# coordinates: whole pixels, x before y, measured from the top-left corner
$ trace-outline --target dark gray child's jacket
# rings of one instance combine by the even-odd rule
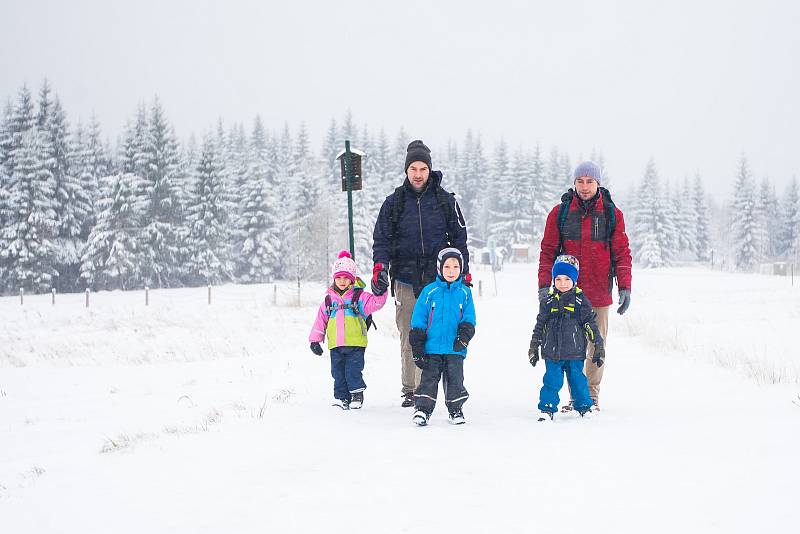
[[[593,309],[590,302],[583,293],[577,286],[563,294],[552,288],[548,297],[541,302],[533,333],[533,339],[540,343],[542,358],[553,360],[578,360],[585,359],[587,346],[587,341],[601,346],[603,342],[596,321],[596,314]]]

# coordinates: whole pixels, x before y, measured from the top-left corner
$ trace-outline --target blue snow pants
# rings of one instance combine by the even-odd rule
[[[543,385],[540,391],[540,400],[538,406],[540,411],[554,413],[558,410],[559,398],[559,392],[563,386],[565,373],[571,391],[574,397],[574,408],[579,411],[587,410],[592,407],[593,402],[589,395],[588,382],[583,372],[584,360],[562,360],[556,361],[545,359],[546,371],[543,378]]]
[[[331,363],[331,371],[334,381],[334,398],[349,401],[352,393],[361,392],[367,388],[362,376],[365,362],[364,356],[365,352],[365,347],[351,347],[343,346],[334,348],[330,350]]]

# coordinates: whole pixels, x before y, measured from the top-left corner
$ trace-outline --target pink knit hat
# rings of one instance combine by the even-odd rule
[[[348,277],[354,284],[356,279],[356,263],[352,258],[350,252],[346,250],[342,250],[338,255],[338,259],[334,262],[332,272],[333,270],[333,278],[342,277]]]

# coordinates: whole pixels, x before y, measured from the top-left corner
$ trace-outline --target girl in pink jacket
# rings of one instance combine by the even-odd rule
[[[334,381],[334,405],[344,409],[360,409],[363,403],[363,391],[367,388],[362,376],[365,349],[367,345],[367,327],[366,318],[384,306],[387,299],[386,292],[388,285],[384,276],[382,266],[376,265],[372,282],[372,294],[364,290],[365,284],[361,279],[356,277],[356,265],[348,251],[341,251],[333,266],[332,272],[333,284],[328,288],[323,302],[320,306],[309,337],[311,351],[318,355],[323,355],[323,350],[320,344],[326,336],[331,358],[331,371]]]

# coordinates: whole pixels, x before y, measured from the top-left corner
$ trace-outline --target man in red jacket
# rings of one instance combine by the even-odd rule
[[[538,278],[539,295],[540,301],[548,295],[551,283],[551,271],[556,257],[560,254],[571,254],[579,260],[581,267],[577,284],[591,303],[597,315],[597,323],[603,339],[607,341],[608,314],[612,299],[613,280],[616,276],[619,292],[619,305],[617,312],[623,315],[630,304],[631,284],[631,255],[622,212],[614,206],[608,191],[601,187],[602,171],[595,162],[587,161],[578,165],[574,172],[574,187],[562,196],[562,204],[555,206],[548,215],[541,245]],[[604,367],[599,367],[591,362],[595,346],[590,343],[587,353],[585,371],[589,384],[589,393],[594,402],[595,409],[599,409],[599,389]],[[571,402],[561,410],[568,411],[572,409]]]

